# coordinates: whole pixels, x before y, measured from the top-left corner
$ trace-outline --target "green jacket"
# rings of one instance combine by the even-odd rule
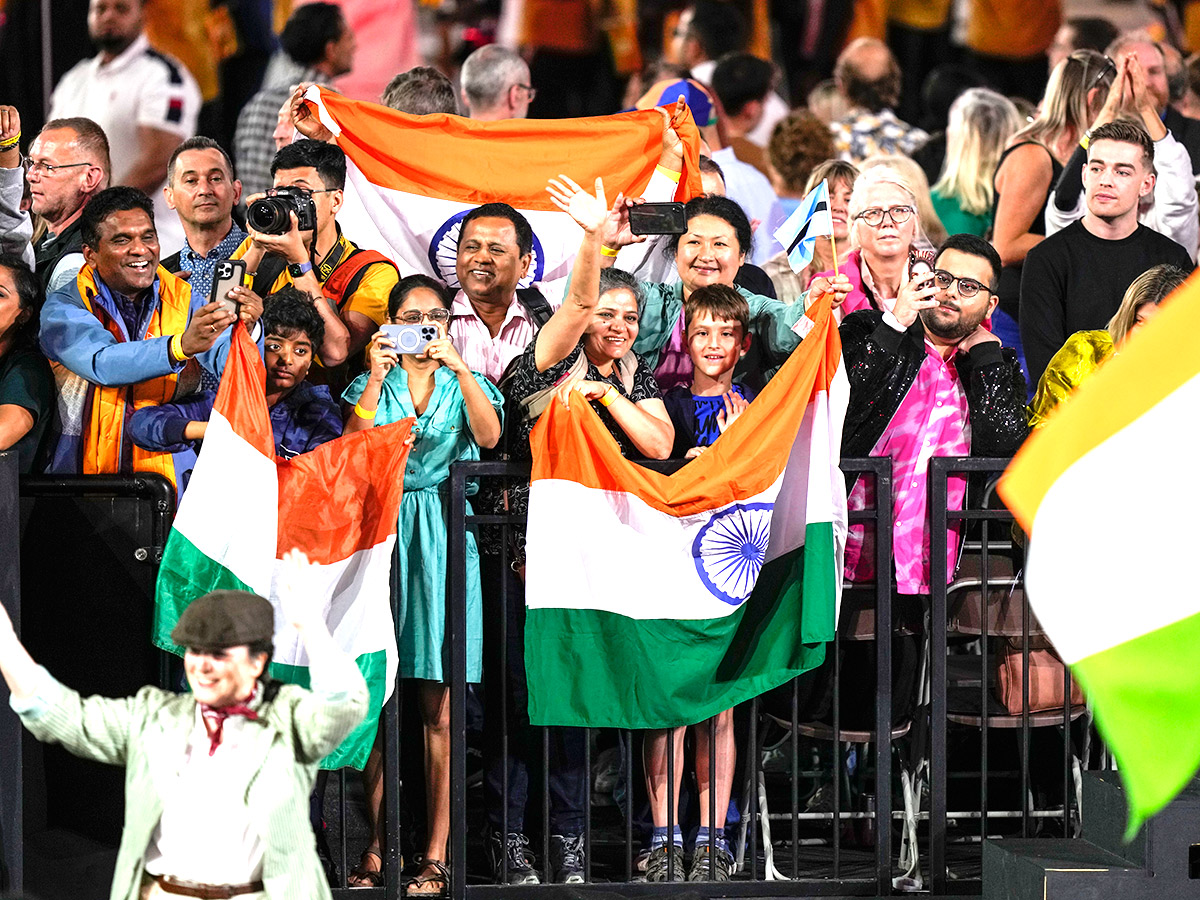
[[[800,337],[791,330],[805,311],[802,299],[790,305],[753,293],[735,285],[736,289],[747,299],[750,311],[750,332],[754,337],[750,353],[742,363],[764,372],[773,373],[800,343]],[[661,350],[666,346],[673,330],[683,314],[683,285],[679,281],[670,284],[647,282],[641,284],[645,300],[640,319],[638,337],[632,348],[647,364],[652,371],[657,369]]]
[[[309,799],[318,765],[364,717],[368,701],[367,687],[355,664],[347,658],[336,672],[313,673],[314,683],[321,685],[321,693],[283,684],[272,701],[253,701],[260,718],[245,722],[245,802],[264,841],[263,879],[266,896],[274,900],[311,900],[332,897],[317,855],[309,815]],[[191,694],[176,694],[149,686],[126,698],[83,697],[44,672],[36,697],[11,704],[31,733],[40,740],[60,744],[75,755],[99,762],[125,766],[125,822],[110,895],[111,900],[138,900],[145,853],[163,812],[163,792],[176,773],[195,723],[196,704]]]

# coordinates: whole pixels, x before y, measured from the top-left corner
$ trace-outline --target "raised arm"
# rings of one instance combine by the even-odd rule
[[[619,193],[611,211],[607,204],[601,178],[595,180],[595,196],[590,195],[566,175],[561,175],[556,179],[551,179],[547,188],[555,204],[568,213],[583,230],[584,236],[573,266],[568,292],[561,306],[538,333],[535,346],[535,361],[539,372],[545,371],[568,356],[575,348],[588,326],[598,302],[599,290],[601,231],[607,220],[615,215],[624,202]]]

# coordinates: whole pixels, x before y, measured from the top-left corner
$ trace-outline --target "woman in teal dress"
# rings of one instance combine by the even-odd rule
[[[397,590],[399,663],[400,677],[419,679],[419,703],[425,734],[425,763],[428,811],[426,849],[416,876],[407,886],[407,895],[441,895],[447,884],[444,862],[449,832],[449,689],[447,673],[442,672],[447,556],[447,499],[444,489],[454,462],[478,459],[481,447],[494,447],[501,436],[502,394],[483,376],[470,371],[448,337],[449,299],[442,285],[426,275],[413,275],[400,280],[389,296],[389,315],[391,324],[434,325],[440,335],[420,354],[400,354],[383,331],[375,334],[368,349],[370,370],[353,381],[342,398],[354,405],[345,425],[346,434],[412,417],[414,442],[406,465],[397,532],[397,551],[394,581]],[[379,811],[382,799],[381,750],[378,740],[364,773],[374,840],[349,878],[351,886],[375,886],[380,880],[382,836]],[[466,536],[467,612],[467,678],[474,683],[480,681],[482,620],[478,557],[473,535]]]

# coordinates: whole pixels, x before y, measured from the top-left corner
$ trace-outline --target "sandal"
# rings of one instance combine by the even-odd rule
[[[448,896],[449,874],[448,870],[442,861],[429,858],[421,860],[418,876],[406,883],[404,893],[405,897],[443,898]],[[439,885],[435,890],[419,890],[430,885]]]
[[[368,848],[362,852],[358,866],[352,869],[347,877],[347,886],[352,889],[361,888],[376,888],[382,886],[384,881],[384,875],[382,869],[383,862],[380,850]],[[368,868],[368,861],[371,856],[377,859],[379,868],[375,869]]]

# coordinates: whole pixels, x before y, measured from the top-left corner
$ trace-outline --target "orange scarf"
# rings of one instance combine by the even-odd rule
[[[80,472],[84,474],[120,474],[125,417],[138,408],[170,402],[175,396],[178,374],[173,373],[132,384],[119,386],[91,385],[89,401],[85,402]],[[158,302],[145,334],[133,339],[150,339],[183,332],[187,326],[191,298],[189,285],[160,266],[157,271],[159,283]],[[96,300],[99,292],[92,267],[85,265],[77,275],[77,288],[85,306],[118,341],[126,341],[120,326]],[[132,449],[133,471],[138,472],[153,472],[163,475],[175,486],[176,476],[172,453],[145,450],[135,445]]]

